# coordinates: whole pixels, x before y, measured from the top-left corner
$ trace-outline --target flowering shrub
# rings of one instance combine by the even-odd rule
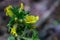
[[[39,16],[35,16],[28,14],[30,13],[24,10],[24,6],[22,2],[20,8],[18,7],[12,7],[10,4],[9,6],[5,8],[6,16],[9,16],[10,18],[10,20],[7,26],[8,26],[8,32],[10,32],[10,36],[9,36],[8,40],[40,40],[38,37],[38,33],[36,29],[35,30],[36,26],[34,25],[32,24],[34,24],[39,20]]]

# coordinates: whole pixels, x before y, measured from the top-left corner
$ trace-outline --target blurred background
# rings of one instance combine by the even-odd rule
[[[37,29],[39,33],[38,34],[40,35],[38,35],[41,40],[60,40],[60,0],[0,0],[0,40],[7,40],[7,39],[9,35],[9,33],[7,31],[7,26],[5,25],[7,25],[9,21],[9,17],[6,16],[4,10],[4,8],[8,6],[9,5],[16,6],[20,6],[20,3],[23,2],[25,7],[24,6],[25,11],[29,11],[31,14],[32,15],[38,15],[40,18],[36,24],[33,24],[37,26],[37,28],[35,29]]]

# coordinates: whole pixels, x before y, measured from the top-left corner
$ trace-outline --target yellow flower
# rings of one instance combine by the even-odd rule
[[[11,34],[16,36],[17,37],[18,36],[16,32],[16,28],[14,24],[13,28],[11,28]]]
[[[13,12],[11,10],[12,6],[10,5],[3,10],[6,11],[6,16],[8,16],[12,17],[13,16]]]
[[[27,15],[25,18],[25,22],[28,23],[35,23],[39,20],[39,16],[34,16],[30,15],[32,16]]]
[[[21,2],[20,9],[21,10],[25,9],[24,8],[23,2],[22,4]]]

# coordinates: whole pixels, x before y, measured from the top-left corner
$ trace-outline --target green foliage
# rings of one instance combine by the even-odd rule
[[[38,33],[35,29],[33,32],[32,39],[35,40],[40,40],[38,36]]]
[[[7,26],[8,26],[8,30],[9,30],[9,32],[11,32],[11,29],[14,29],[12,30],[12,34],[11,34],[12,36],[9,37],[8,40],[16,40],[17,39],[17,40],[39,40],[39,38],[38,38],[38,32],[36,31],[36,29],[30,30],[33,27],[33,24],[31,24],[31,22],[30,23],[26,23],[24,20],[25,19],[26,15],[30,15],[29,12],[25,11],[24,9],[20,10],[19,7],[13,7],[13,8],[11,8],[11,10],[13,12],[14,15],[12,17],[11,16],[9,22]],[[14,27],[16,27],[16,29]],[[13,34],[15,34],[13,35]],[[17,38],[15,39],[15,38]],[[29,19],[29,18],[28,18]],[[34,20],[35,21],[35,20]],[[15,36],[16,35],[16,36]],[[31,36],[31,37],[30,37]]]
[[[10,37],[9,35],[8,40],[15,40],[15,37],[11,36]]]

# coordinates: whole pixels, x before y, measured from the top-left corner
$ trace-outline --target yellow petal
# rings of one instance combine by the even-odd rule
[[[28,23],[35,23],[39,20],[39,16],[34,16],[30,15],[32,16],[27,15],[25,19],[25,22]]]
[[[16,28],[14,27],[12,28],[11,29],[11,34],[13,34],[13,36],[16,32]]]
[[[13,15],[13,13],[10,9],[13,7],[10,5],[3,10],[6,12],[6,16],[8,16],[12,17]]]
[[[24,6],[22,2],[20,8],[21,10],[24,9]]]

